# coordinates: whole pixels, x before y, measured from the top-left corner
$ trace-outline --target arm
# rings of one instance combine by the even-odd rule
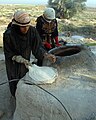
[[[11,40],[10,33],[5,32],[3,35],[3,47],[5,56],[5,60],[10,60],[11,59],[12,61],[12,57],[16,54],[15,53],[13,49],[13,45],[12,47]],[[9,30],[8,32],[10,32]]]
[[[53,35],[52,35],[55,40],[57,46],[62,46],[59,44],[58,37],[58,27],[57,20],[55,20],[56,27],[53,33]]]
[[[6,62],[9,61],[12,63],[12,61],[16,61],[17,63],[21,63],[25,64],[26,68],[28,65],[31,65],[30,62],[17,53],[14,49],[14,46],[11,41],[12,41],[12,39],[11,34],[7,34],[6,31],[3,36],[3,45],[4,49],[5,59]]]
[[[42,41],[36,29],[34,29],[33,34],[34,38],[33,36],[32,45],[32,52],[34,56],[38,59],[43,59],[43,56],[46,51],[42,48],[43,44],[42,46]]]
[[[41,17],[38,17],[36,21],[36,28],[40,36],[41,38],[42,36],[42,22]]]
[[[13,71],[15,71],[13,67],[14,66],[12,60],[12,58],[15,54],[12,49],[12,45],[10,41],[10,31],[6,30],[8,31],[5,31],[4,35],[3,33],[3,48],[5,57],[5,61],[6,67],[7,76],[9,80],[13,78],[12,75],[12,74],[16,73]],[[8,33],[7,34],[7,32],[8,32]],[[10,68],[10,66],[11,66],[11,67]]]

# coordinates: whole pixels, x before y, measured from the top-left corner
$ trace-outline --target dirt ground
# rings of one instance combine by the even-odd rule
[[[0,78],[1,76],[0,81],[0,120],[11,120],[12,119],[12,115],[14,110],[14,103],[15,105],[14,97],[13,99],[10,93],[9,88],[9,87],[8,83],[1,85],[2,83],[7,82],[6,70],[5,69],[5,64],[3,60],[1,60],[0,63]]]
[[[14,111],[15,105],[15,100],[11,95],[9,89],[9,85],[7,81],[9,81],[7,79],[5,67],[5,63],[4,60],[0,60],[0,120],[12,120],[12,116]],[[6,84],[3,84],[4,83]]]

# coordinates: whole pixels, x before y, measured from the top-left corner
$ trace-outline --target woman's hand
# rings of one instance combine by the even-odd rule
[[[44,54],[44,58],[49,60],[53,63],[57,62],[56,61],[56,59],[55,55],[46,53]]]
[[[29,66],[33,66],[32,65],[29,60],[28,60],[24,58],[20,55],[16,55],[12,57],[12,60],[18,62],[19,63],[23,63],[27,69]]]

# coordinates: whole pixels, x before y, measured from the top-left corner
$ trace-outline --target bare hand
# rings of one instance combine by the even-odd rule
[[[53,63],[57,62],[56,61],[56,59],[55,55],[50,54],[46,53],[45,52],[44,58],[48,59]]]

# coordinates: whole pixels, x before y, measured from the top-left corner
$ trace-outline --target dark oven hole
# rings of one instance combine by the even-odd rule
[[[80,47],[67,47],[65,48],[58,48],[52,52],[51,50],[52,55],[53,54],[56,56],[69,56],[79,53],[81,51]]]

